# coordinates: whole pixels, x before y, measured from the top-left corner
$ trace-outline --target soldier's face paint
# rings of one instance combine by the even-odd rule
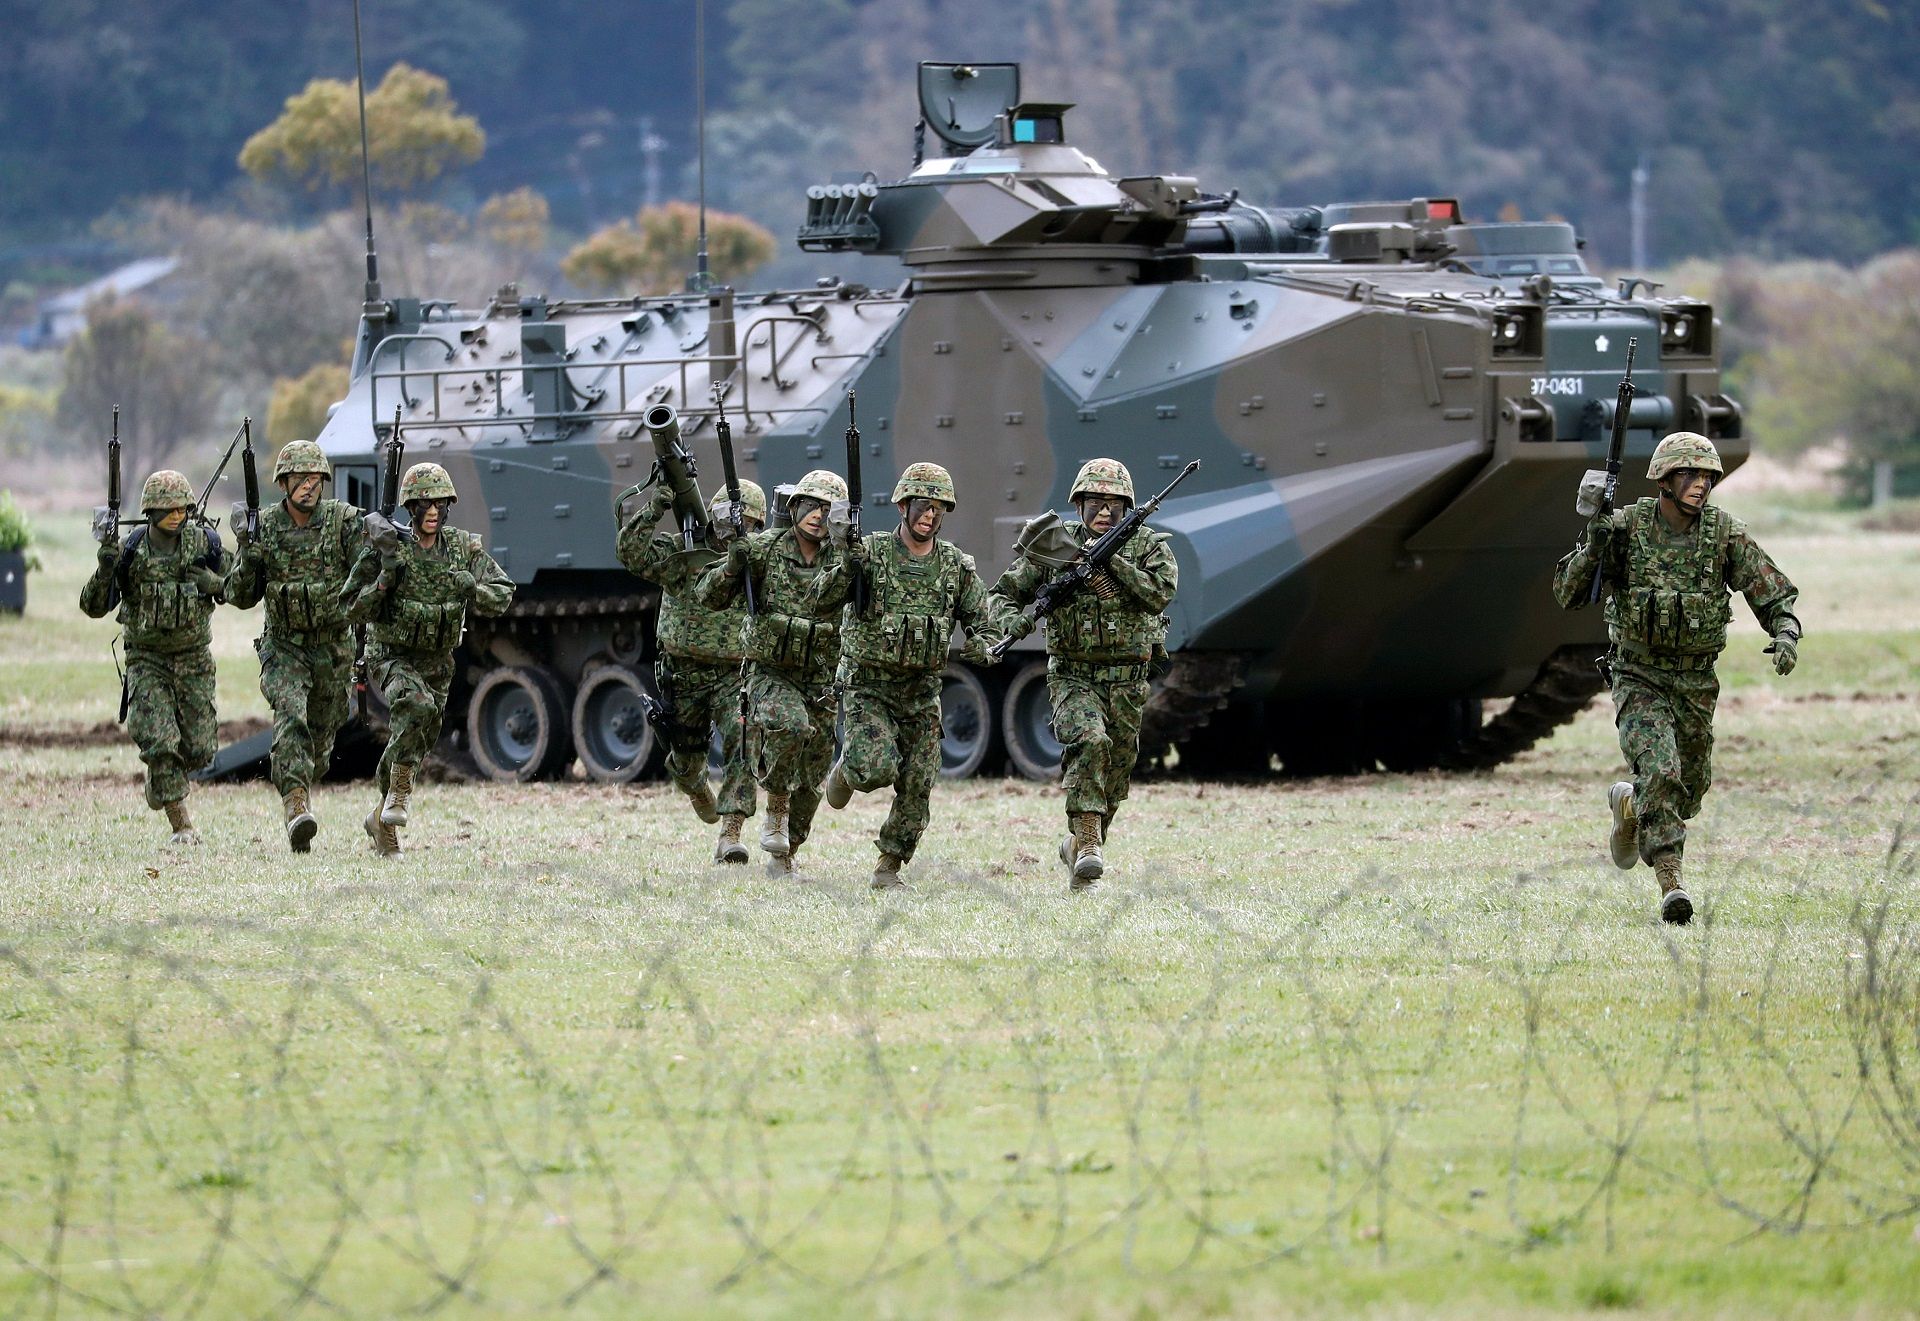
[[[414,528],[421,536],[430,538],[436,535],[444,521],[447,502],[442,499],[412,501],[408,506]]]
[[[170,535],[178,532],[186,520],[188,510],[181,508],[160,512],[153,520],[155,526],[161,531]]]
[[[324,480],[319,474],[294,474],[282,480],[291,504],[300,510],[310,512],[316,508],[321,498]]]
[[[1081,498],[1078,503],[1081,520],[1088,529],[1096,533],[1103,533],[1113,526],[1127,511],[1128,503],[1123,497],[1096,495],[1089,495]]]
[[[796,530],[811,542],[819,543],[826,534],[828,507],[826,503],[811,497],[797,497],[792,501],[791,510]]]
[[[942,502],[924,497],[918,497],[901,502],[902,524],[908,538],[916,544],[924,544],[932,541],[937,534],[947,509]]]
[[[1702,511],[1713,486],[1713,474],[1703,469],[1679,469],[1668,475],[1663,483],[1672,500],[1689,515],[1698,516]]]

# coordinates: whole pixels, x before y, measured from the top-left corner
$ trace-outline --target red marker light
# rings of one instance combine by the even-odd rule
[[[1460,222],[1459,203],[1454,199],[1434,199],[1427,202],[1427,215],[1430,219]]]

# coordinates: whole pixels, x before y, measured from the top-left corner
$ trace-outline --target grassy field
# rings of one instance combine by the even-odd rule
[[[1238,1316],[1583,1312],[1913,1316],[1920,1302],[1920,933],[1913,846],[1920,748],[1920,536],[1860,533],[1848,515],[1742,502],[1726,493],[1803,588],[1808,637],[1794,676],[1774,679],[1749,619],[1728,651],[1714,791],[1689,847],[1690,884],[1706,915],[1678,933],[1654,920],[1652,879],[1605,862],[1603,789],[1620,764],[1603,707],[1500,772],[1243,785],[1141,785],[1114,831],[1111,883],[1073,899],[1054,860],[1058,797],[1017,781],[943,788],[909,893],[876,901],[863,886],[885,797],[827,817],[808,852],[821,884],[803,889],[705,865],[709,837],[662,788],[427,786],[402,860],[380,865],[363,847],[364,786],[322,789],[316,853],[290,858],[267,788],[210,788],[195,800],[206,846],[173,854],[138,797],[136,757],[112,735],[111,628],[71,609],[89,558],[81,519],[49,520],[30,615],[0,629],[0,1313],[382,1314],[435,1307],[449,1314]],[[218,632],[223,719],[263,715],[250,661],[254,617],[224,612]]]

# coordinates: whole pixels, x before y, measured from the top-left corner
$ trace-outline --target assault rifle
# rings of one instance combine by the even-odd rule
[[[241,526],[236,531],[250,543],[258,538],[260,523],[260,509],[259,486],[255,452],[251,443],[250,416],[243,420],[243,445],[242,460],[245,506]]]
[[[121,473],[121,442],[119,436],[119,405],[114,405],[112,411],[111,430],[107,448],[108,468],[108,492],[106,505],[94,510],[93,530],[95,538],[105,546],[117,540],[122,498]]]
[[[729,504],[729,517],[735,538],[744,538],[747,533],[744,504],[731,435],[731,428],[724,411],[724,402],[716,392],[715,402],[717,410],[716,435],[719,443],[723,467],[724,487]],[[742,578],[746,600],[746,611],[750,617],[757,614],[757,605],[750,573],[743,573]]]
[[[849,389],[847,395],[849,419],[845,434],[848,491],[847,540],[849,547],[858,542],[862,534],[861,517],[864,499],[861,476],[860,433],[857,426],[855,408],[856,398],[854,389]],[[870,584],[864,571],[855,571],[852,578],[851,599],[854,616],[859,617],[868,613],[870,601]]]
[[[250,417],[245,417],[241,427],[237,430],[201,494],[191,513],[192,519],[211,531],[217,527],[218,520],[208,518],[206,511],[214,489],[223,474],[235,451],[244,437],[250,437]]]
[[[1041,584],[1025,612],[1030,619],[1044,618],[1054,613],[1092,580],[1158,508],[1167,496],[1201,466],[1197,459],[1188,463],[1165,488],[1144,503],[1136,507],[1099,537],[1083,554],[1059,574]],[[1006,637],[995,643],[987,652],[992,659],[998,661],[1013,644],[1014,638]]]
[[[1589,470],[1582,481],[1577,502],[1577,511],[1588,518],[1608,516],[1612,513],[1621,471],[1632,402],[1635,391],[1631,378],[1637,343],[1637,337],[1630,337],[1627,344],[1625,371],[1618,387],[1606,464],[1604,470]],[[1600,566],[1596,566],[1588,603],[1597,602],[1601,596],[1603,575]]]

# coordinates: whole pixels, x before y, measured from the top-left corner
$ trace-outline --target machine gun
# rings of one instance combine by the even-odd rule
[[[383,450],[383,464],[378,513],[390,522],[397,508],[402,467],[404,460],[404,444],[401,438],[400,409],[396,406],[394,423]],[[355,656],[352,673],[358,716],[364,721],[368,714],[369,672],[365,657],[366,629],[364,623],[355,628]]]
[[[703,551],[708,533],[708,514],[696,483],[697,469],[692,455],[681,438],[679,420],[674,408],[665,404],[657,404],[647,410],[643,421],[655,450],[654,479],[665,483],[672,495],[673,512],[685,552]]]
[[[1589,470],[1582,479],[1576,504],[1577,511],[1588,519],[1612,514],[1620,475],[1632,401],[1635,391],[1631,378],[1638,338],[1630,337],[1627,344],[1625,371],[1618,388],[1605,469]],[[1590,604],[1600,599],[1603,574],[1597,565],[1588,599]]]
[[[108,468],[108,485],[107,504],[94,510],[93,529],[95,539],[105,546],[117,541],[122,497],[121,472],[121,442],[119,436],[119,405],[114,405],[112,411],[111,430],[107,448]]]
[[[864,498],[861,475],[860,434],[856,420],[856,398],[854,389],[849,389],[847,395],[849,419],[845,434],[847,465],[848,502],[846,539],[849,547],[858,542],[862,534],[861,519]],[[857,571],[852,575],[851,598],[853,612],[856,617],[864,616],[869,611],[871,590],[869,581],[864,571]]]
[[[1171,492],[1199,468],[1201,462],[1196,459],[1188,463],[1167,486],[1143,504],[1136,507],[1099,537],[1083,554],[1059,574],[1041,584],[1025,613],[1031,619],[1045,618],[1059,609],[1094,578],[1157,509]],[[1009,636],[997,642],[987,651],[990,657],[998,661],[1015,641]]]

